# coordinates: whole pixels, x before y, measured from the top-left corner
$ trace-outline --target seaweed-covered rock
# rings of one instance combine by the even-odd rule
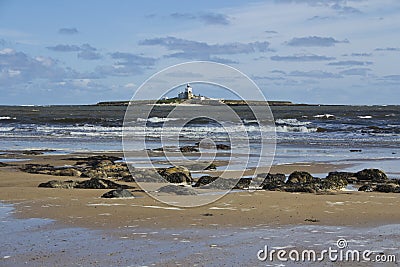
[[[0,167],[4,167],[8,166],[8,164],[1,162],[0,163]]]
[[[231,148],[231,146],[224,144],[217,144],[216,147],[218,150],[230,150]]]
[[[286,184],[301,184],[310,183],[312,182],[314,178],[310,173],[303,171],[294,171],[294,172],[290,174]]]
[[[51,175],[60,176],[73,176],[80,177],[82,173],[80,171],[73,168],[67,168],[63,169],[57,169],[51,172]]]
[[[167,185],[162,187],[158,189],[158,192],[165,193],[173,194],[178,195],[197,195],[197,192],[193,189],[189,187],[187,187],[176,185],[174,185],[170,184],[172,185]]]
[[[260,186],[262,189],[269,190],[275,190],[279,188],[285,184],[286,177],[285,174],[283,174],[277,173],[279,174],[274,174],[268,173],[263,181]]]
[[[293,185],[285,186],[284,186],[280,188],[281,190],[286,192],[290,192],[295,193],[293,192],[311,193],[316,193],[317,191],[312,185],[306,186],[298,184],[291,184]]]
[[[376,185],[366,184],[362,185],[361,187],[359,187],[358,191],[368,192],[372,192],[375,191],[376,187]]]
[[[384,184],[377,184],[375,190],[375,191],[379,192],[390,193],[400,193],[400,186],[397,184],[391,183],[388,183]]]
[[[187,183],[189,184],[193,182],[193,179],[190,172],[186,167],[180,166],[176,166],[168,168],[159,170],[159,174],[166,180],[171,183]]]
[[[92,178],[92,179],[84,181],[78,182],[74,188],[91,189],[126,189],[133,188],[133,187],[126,185],[119,184],[109,180],[105,179],[100,179]]]
[[[184,146],[180,148],[180,151],[183,153],[198,152],[199,152],[199,150],[197,146]]]
[[[47,182],[39,184],[38,187],[52,188],[56,188],[69,189],[73,188],[77,185],[77,181],[67,180],[69,181],[67,181],[52,180]]]
[[[105,198],[131,198],[135,196],[129,191],[125,189],[116,189],[105,193],[100,197]]]
[[[351,175],[346,173],[330,172],[326,178],[321,180],[321,189],[326,190],[339,190],[347,186],[348,184],[348,176]]]
[[[203,176],[201,176],[193,186],[194,187],[199,187],[207,185],[213,182],[219,178],[220,177],[214,177],[207,175]]]
[[[199,181],[195,184],[202,184],[198,186],[203,186],[203,188],[214,189],[226,190],[235,189],[247,189],[251,183],[251,179],[249,178],[231,179],[217,177],[203,176],[203,178],[199,183]]]
[[[364,170],[357,172],[355,175],[359,181],[380,182],[384,182],[388,180],[388,178],[384,172],[378,169],[364,169]]]
[[[89,170],[84,172],[83,172],[81,176],[84,177],[98,179],[104,179],[108,177],[106,172],[102,170],[92,169]]]
[[[217,165],[213,163],[209,164],[206,168],[203,169],[206,170],[216,170],[217,169]]]
[[[336,172],[329,172],[326,178],[327,179],[331,179],[336,180],[340,179],[341,180],[348,180],[346,181],[350,184],[356,183],[358,180],[356,176],[355,178],[355,173],[351,172],[340,172],[334,171]]]

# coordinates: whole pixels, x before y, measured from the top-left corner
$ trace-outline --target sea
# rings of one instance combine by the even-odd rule
[[[63,153],[101,151],[123,151],[123,136],[128,133],[132,144],[139,150],[145,150],[176,145],[178,136],[179,146],[192,145],[205,139],[217,143],[232,145],[229,138],[245,138],[251,148],[250,152],[256,159],[263,143],[260,139],[264,132],[269,139],[268,144],[274,143],[273,164],[312,163],[330,163],[349,166],[343,170],[355,171],[365,168],[378,168],[384,170],[391,178],[400,178],[400,106],[395,105],[379,106],[316,105],[270,106],[272,117],[266,115],[266,122],[255,119],[254,114],[245,106],[232,106],[230,111],[237,115],[238,120],[226,114],[227,110],[219,106],[179,105],[179,116],[170,116],[177,106],[167,105],[152,106],[151,113],[143,112],[150,108],[143,104],[135,110],[143,111],[132,116],[126,116],[126,106],[73,105],[69,106],[0,106],[0,153],[19,150],[46,150],[50,153]],[[250,162],[249,168],[263,161],[259,159]],[[217,114],[211,119],[203,114]],[[123,121],[128,117],[130,122]]]

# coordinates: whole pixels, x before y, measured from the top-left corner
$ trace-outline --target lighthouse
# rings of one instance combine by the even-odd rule
[[[185,91],[178,94],[178,98],[183,99],[189,99],[189,100],[193,98],[193,94],[192,87],[191,88],[190,84],[187,84],[185,88]]]

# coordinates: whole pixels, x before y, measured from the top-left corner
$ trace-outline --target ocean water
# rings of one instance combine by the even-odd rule
[[[252,111],[243,106],[234,106],[231,111],[237,115],[240,121],[234,120],[221,106],[181,106],[179,115],[173,114],[175,106],[156,106],[149,112],[149,105],[136,108],[137,113],[130,116],[124,132],[129,134],[133,146],[140,150],[172,145],[191,145],[204,139],[211,140],[217,143],[232,144],[230,138],[235,138],[250,146],[250,151],[243,153],[254,154],[254,161],[250,163],[249,167],[264,161],[258,157],[261,145],[260,136],[265,134],[269,143],[276,141],[275,163],[312,162],[327,162],[350,163],[365,167],[382,167],[395,177],[400,176],[400,167],[397,167],[400,156],[400,106],[271,106],[273,118],[266,116],[256,120]],[[0,106],[0,146],[2,151],[28,149],[54,149],[60,152],[114,150],[122,150],[122,129],[126,107],[120,106],[85,106]],[[206,110],[208,114],[214,114],[213,119],[202,116]],[[260,114],[263,110],[255,110]],[[237,160],[241,160],[240,155]]]

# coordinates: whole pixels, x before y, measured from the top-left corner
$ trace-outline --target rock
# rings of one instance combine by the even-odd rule
[[[82,173],[81,177],[93,178],[98,179],[103,179],[108,178],[107,173],[105,171],[101,170],[92,169],[87,171],[86,171]]]
[[[205,176],[200,177],[197,181],[193,186],[194,187],[199,187],[210,184],[211,183],[218,179],[220,177],[214,177],[207,175]]]
[[[0,163],[0,167],[4,167],[8,166],[8,164],[1,162]]]
[[[71,181],[73,180],[66,181],[52,180],[47,182],[39,184],[38,187],[53,188],[59,188],[66,189],[70,189],[75,187],[77,183],[77,181]]]
[[[342,179],[347,180],[348,183],[353,183],[359,180],[355,177],[355,173],[351,172],[340,172],[334,171],[336,172],[329,172],[326,178],[327,179]]]
[[[217,165],[213,163],[209,164],[206,168],[203,169],[206,170],[216,170],[217,169]]]
[[[124,189],[135,188],[130,186],[126,185],[119,184],[109,180],[105,179],[101,179],[91,178],[90,180],[82,181],[77,183],[74,187],[75,188],[88,189]]]
[[[385,173],[382,171],[378,169],[365,169],[361,171],[360,171],[355,174],[355,177],[357,177],[357,179],[361,181],[378,182],[384,182],[388,180],[388,179]]]
[[[155,169],[151,168],[147,169],[148,168],[142,169],[138,169],[136,168],[132,173],[132,179],[138,182],[151,182],[156,183],[165,182],[165,181],[161,175]]]
[[[77,165],[85,165],[96,166],[99,164],[107,165],[105,164],[109,162],[113,163],[114,165],[115,161],[122,160],[122,158],[113,156],[101,155],[95,155],[97,156],[92,156],[84,158],[70,158],[67,160],[78,160],[76,164]]]
[[[235,179],[231,179],[216,177],[204,176],[199,179],[199,181],[195,184],[198,186],[203,186],[204,189],[218,189],[222,190],[239,189],[244,189],[248,188],[251,182],[251,178],[240,178],[239,180]]]
[[[321,127],[317,127],[316,132],[328,132],[328,129]]]
[[[51,175],[51,174],[55,169],[54,167],[48,164],[40,165],[42,164],[25,164],[21,169],[22,171],[35,174],[44,174]]]
[[[234,189],[248,189],[250,184],[251,184],[252,179],[250,178],[240,178],[239,180],[233,188]]]
[[[347,186],[348,184],[348,177],[352,177],[354,175],[353,173],[341,172],[330,172],[326,178],[322,180],[321,181],[321,189],[326,190],[339,190]]]
[[[117,190],[112,190],[108,192],[103,194],[101,197],[104,198],[131,198],[135,196],[129,191],[125,189],[115,189]]]
[[[41,151],[29,150],[27,151],[23,151],[22,154],[25,155],[41,155],[45,153]]]
[[[231,146],[223,144],[217,144],[216,147],[218,150],[230,150],[231,148]]]
[[[73,180],[66,181],[52,180],[48,182],[39,184],[39,187],[58,188],[64,188],[68,189],[72,188],[91,189],[126,189],[133,188],[133,187],[116,183],[109,180],[103,179],[98,179],[92,178],[92,179],[84,181],[71,181]]]
[[[53,170],[55,171],[51,172],[51,175],[60,176],[73,176],[80,177],[82,173],[80,171],[73,168],[66,168],[64,169]]]
[[[353,152],[362,152],[362,150],[360,149],[351,149],[348,151]]]
[[[316,189],[311,186],[307,186],[298,184],[293,184],[291,185],[287,185],[280,188],[282,191],[289,192],[295,192],[312,193],[316,193],[317,191]]]
[[[371,192],[375,191],[376,185],[374,186],[369,184],[365,184],[361,186],[358,190],[359,191],[367,192]]]
[[[191,184],[193,181],[193,179],[190,172],[186,167],[180,166],[176,166],[168,168],[159,170],[159,174],[166,180],[171,183],[186,183]]]
[[[195,152],[199,152],[199,150],[197,146],[184,146],[180,148],[180,151],[183,153]]]
[[[385,183],[387,184],[377,184],[375,190],[375,191],[379,192],[390,193],[400,193],[400,186],[397,184],[389,183]]]
[[[291,173],[286,183],[287,184],[301,184],[310,183],[312,182],[314,178],[310,173],[302,171],[293,171],[295,172]]]
[[[261,188],[265,190],[275,190],[279,188],[285,184],[286,177],[285,174],[279,174],[281,173],[276,174],[272,174],[268,173],[263,181],[260,185]]]
[[[158,192],[165,193],[173,194],[178,195],[197,195],[197,193],[194,189],[187,187],[175,185],[167,185],[158,189]]]

